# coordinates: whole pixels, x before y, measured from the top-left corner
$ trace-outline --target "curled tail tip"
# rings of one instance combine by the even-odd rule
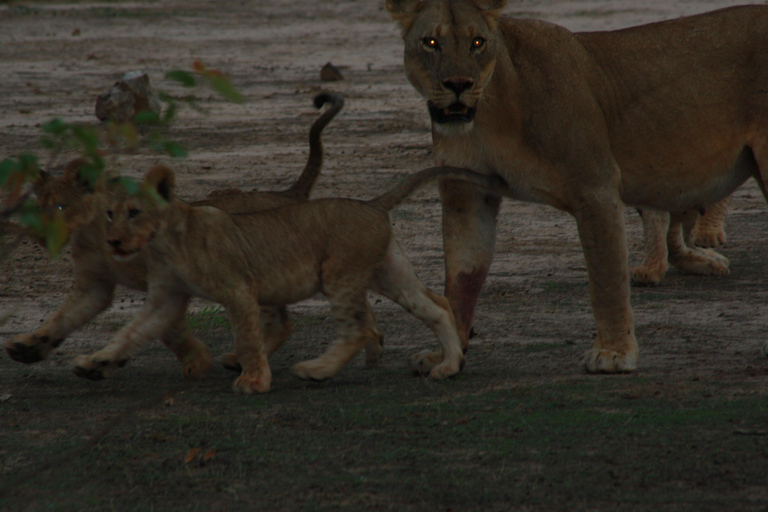
[[[315,107],[319,109],[326,103],[330,103],[340,108],[344,105],[344,100],[342,96],[336,93],[328,92],[323,92],[316,95],[313,100]]]

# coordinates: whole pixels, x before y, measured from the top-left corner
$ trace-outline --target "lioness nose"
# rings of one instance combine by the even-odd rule
[[[457,77],[449,79],[443,82],[444,87],[454,92],[458,96],[463,92],[471,88],[473,84],[472,80],[468,78]]]
[[[112,247],[116,249],[120,248],[121,244],[121,241],[118,239],[111,239],[113,240],[109,240],[108,242]]]

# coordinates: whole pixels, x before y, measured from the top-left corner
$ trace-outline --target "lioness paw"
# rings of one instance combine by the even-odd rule
[[[583,360],[583,366],[588,373],[627,373],[635,370],[637,362],[637,352],[633,351],[629,353],[621,353],[616,351],[593,348],[587,351]]]

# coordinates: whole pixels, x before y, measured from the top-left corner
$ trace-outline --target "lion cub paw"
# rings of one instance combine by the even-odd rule
[[[76,358],[73,370],[78,377],[84,378],[95,381],[99,380],[103,380],[112,376],[116,371],[127,363],[127,360],[115,361],[108,359],[102,359],[96,356],[91,356],[81,355]]]
[[[214,365],[214,360],[208,348],[204,346],[201,346],[191,359],[187,358],[183,361],[182,371],[185,378],[195,380],[201,379],[207,375]]]
[[[49,336],[41,336],[29,334],[18,335],[7,341],[4,348],[11,359],[22,363],[29,364],[41,361],[45,359],[61,341],[56,342],[50,340]]]
[[[409,362],[409,367],[413,374],[419,376],[427,376],[434,380],[442,380],[457,375],[462,371],[465,361],[462,355],[458,361],[446,361],[442,351],[436,351],[424,350],[412,356]]]
[[[430,375],[433,369],[443,362],[444,356],[442,351],[436,351],[424,350],[412,356],[409,361],[409,368],[416,376],[425,376]]]
[[[312,380],[319,381],[326,380],[334,376],[338,370],[335,366],[329,365],[320,358],[305,361],[295,364],[292,368],[292,373],[297,377],[304,380]]]
[[[372,367],[378,364],[382,356],[383,352],[383,335],[379,335],[375,341],[371,341],[366,346],[365,365],[368,367]]]
[[[637,352],[627,353],[621,353],[616,351],[597,349],[594,348],[587,351],[583,360],[583,366],[588,373],[627,373],[635,370],[637,362]]]
[[[236,353],[226,353],[221,356],[219,360],[223,367],[228,370],[238,372],[238,373],[242,372],[242,367],[239,361]]]
[[[234,391],[246,394],[261,393],[265,393],[269,392],[271,384],[271,375],[255,375],[257,376],[241,374],[234,382],[233,387]]]

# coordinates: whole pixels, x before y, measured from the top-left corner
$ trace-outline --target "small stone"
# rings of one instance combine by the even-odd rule
[[[111,121],[122,123],[133,119],[138,112],[149,111],[159,114],[162,109],[162,105],[152,92],[148,75],[142,71],[130,71],[114,84],[110,90],[97,97],[95,112],[97,118],[102,121]]]
[[[334,81],[339,81],[345,79],[341,73],[338,68],[329,62],[321,69],[320,76],[321,80],[325,82]]]

